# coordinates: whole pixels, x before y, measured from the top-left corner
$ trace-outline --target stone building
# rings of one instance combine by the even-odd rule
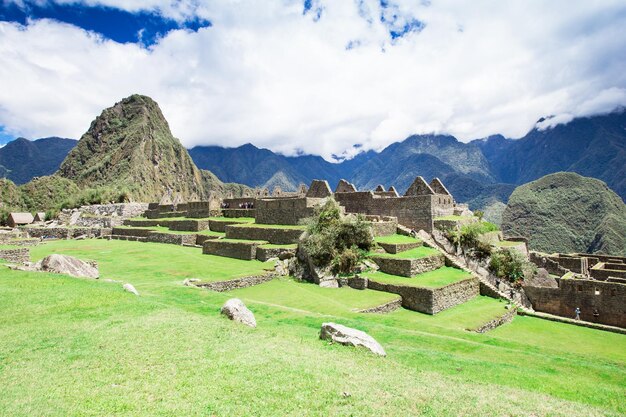
[[[13,227],[21,226],[26,225],[33,223],[34,219],[33,215],[30,213],[22,213],[14,212],[9,214],[7,221],[8,226]]]
[[[611,256],[596,254],[544,254],[536,252],[530,252],[530,260],[538,266],[547,270],[554,278],[545,285],[528,285],[524,287],[524,291],[535,310],[564,317],[574,318],[576,308],[580,309],[580,319],[586,321],[626,328],[626,310],[623,305],[626,298],[626,257]]]

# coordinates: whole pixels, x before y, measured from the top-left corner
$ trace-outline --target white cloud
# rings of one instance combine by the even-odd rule
[[[162,0],[86,0],[82,3],[106,5],[131,11],[150,10],[178,19],[196,16],[210,20],[214,26],[194,32],[175,30],[148,49],[132,44],[118,44],[72,26],[46,20],[30,22],[26,27],[0,22],[0,122],[9,132],[29,137],[56,136],[79,137],[102,109],[133,93],[148,94],[160,103],[174,133],[187,146],[210,143],[233,147],[247,142],[289,154],[299,150],[328,157],[333,154],[351,155],[357,142],[365,149],[378,149],[414,133],[450,133],[464,141],[497,133],[512,137],[522,137],[542,115],[578,116],[607,111],[626,102],[626,7],[623,1],[516,1],[504,2],[474,1],[466,5],[450,0],[433,0],[430,6],[415,0],[393,1],[399,16],[393,30],[414,18],[425,23],[424,29],[391,42],[388,26],[380,22],[380,2],[371,0],[361,2],[320,0],[323,11],[318,22],[310,12],[304,16],[302,2],[280,0],[260,2],[229,1],[193,2]]]

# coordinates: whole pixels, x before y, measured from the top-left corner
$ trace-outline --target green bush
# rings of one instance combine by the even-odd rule
[[[525,259],[522,254],[514,250],[502,249],[492,253],[489,268],[498,278],[505,279],[518,287],[522,284],[524,277],[536,273],[536,266]]]
[[[341,274],[349,274],[354,272],[355,268],[374,244],[370,224],[361,216],[343,216],[337,202],[330,199],[320,209],[308,225],[307,235],[303,243],[304,248],[316,266],[321,267],[331,266],[334,273]]]
[[[447,238],[456,245],[467,248],[476,247],[480,246],[479,236],[483,234],[499,230],[498,226],[492,223],[484,221],[476,222],[463,225],[460,229],[450,229],[445,232]],[[483,244],[482,249],[485,249]]]

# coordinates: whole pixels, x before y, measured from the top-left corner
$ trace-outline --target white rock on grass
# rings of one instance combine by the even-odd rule
[[[256,328],[256,321],[254,315],[245,305],[240,299],[234,298],[228,300],[221,309],[221,313],[228,317],[230,319],[244,324],[251,327]]]
[[[131,293],[137,296],[139,296],[139,294],[138,292],[132,284],[128,283],[127,283],[123,285],[123,289],[126,291]]]
[[[46,272],[50,272],[69,275],[75,277],[80,277],[97,279],[99,276],[99,272],[97,268],[90,264],[72,256],[53,254],[46,257],[34,265],[34,269]]]
[[[320,339],[325,340],[329,340],[341,344],[351,346],[360,346],[368,349],[375,354],[382,356],[386,356],[386,353],[380,344],[373,338],[364,332],[356,329],[333,323],[323,323],[320,332]]]

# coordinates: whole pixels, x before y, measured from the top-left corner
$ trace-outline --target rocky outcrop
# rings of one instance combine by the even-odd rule
[[[221,314],[225,315],[231,320],[239,322],[251,327],[256,328],[256,321],[254,315],[245,305],[240,299],[234,298],[227,301],[221,309]]]
[[[34,265],[34,269],[45,272],[49,272],[68,275],[74,277],[92,278],[95,279],[99,278],[99,272],[97,266],[91,263],[86,262],[74,257],[65,255],[53,254],[46,257]]]
[[[376,355],[386,356],[386,353],[382,346],[373,338],[366,333],[359,330],[334,323],[323,323],[320,332],[320,339],[327,340],[344,345],[367,348]]]
[[[558,288],[558,283],[556,279],[550,276],[549,272],[543,268],[538,268],[537,273],[533,276],[529,277],[524,280],[524,286],[536,287],[551,288]]]

